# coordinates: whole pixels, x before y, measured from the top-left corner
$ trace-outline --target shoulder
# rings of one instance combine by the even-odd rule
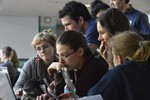
[[[125,75],[126,70],[129,70],[130,67],[134,65],[134,63],[129,61],[130,62],[127,62],[123,64],[119,65],[114,68],[110,70],[103,76],[102,81],[108,81],[108,83],[116,80],[116,81],[121,77],[122,77],[123,72]]]
[[[107,64],[106,64],[101,60],[93,56],[94,57],[92,57],[86,61],[84,65],[85,69],[90,71],[100,73],[98,74],[106,73],[108,71],[108,67]]]
[[[1,63],[0,66],[5,67],[9,64],[7,63]]]
[[[30,59],[26,61],[23,66],[23,69],[29,69],[34,68],[36,61],[37,60],[35,60],[37,56],[33,56],[35,57],[28,58]]]
[[[36,62],[36,60],[37,56],[35,56],[30,58],[24,63],[27,64],[32,64]]]
[[[1,63],[0,66],[6,66],[6,67],[11,65],[11,64],[8,60],[7,62]]]
[[[88,62],[90,66],[91,65],[95,65],[103,67],[106,66],[104,67],[108,68],[108,65],[106,61],[101,57],[101,56],[97,58],[95,57],[90,58]]]
[[[5,67],[9,68],[8,69],[8,70],[12,70],[13,69],[13,65],[8,61],[6,62],[5,62],[1,64],[0,65],[0,66]]]
[[[88,23],[88,30],[93,30],[91,29],[96,30],[97,30],[97,25],[96,18],[92,18]]]
[[[110,70],[106,73],[105,73],[101,79],[97,84],[92,87],[88,93],[88,95],[102,94],[104,91],[109,90],[114,84],[115,86],[115,82],[118,81],[118,75],[117,75],[121,68],[119,66],[115,68],[111,70]]]
[[[89,26],[91,24],[96,24],[97,22],[96,23],[96,18],[92,18],[89,22]]]
[[[97,28],[97,23],[95,18],[91,19],[88,23],[88,27],[86,33],[86,38],[93,37],[91,36],[96,36],[95,39],[97,40],[98,33]]]
[[[147,16],[147,15],[140,11],[132,7],[131,8],[131,9],[124,14],[129,15],[131,15],[135,17],[138,17]]]

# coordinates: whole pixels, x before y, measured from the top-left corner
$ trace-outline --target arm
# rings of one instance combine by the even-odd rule
[[[22,87],[23,89],[24,84],[28,79],[32,77],[32,66],[33,66],[30,62],[31,59],[29,59],[24,65],[18,79],[14,87],[13,88],[13,89],[16,95],[19,89],[20,90]]]
[[[142,34],[146,35],[150,35],[150,25],[148,19],[148,17],[144,14],[140,16],[138,21],[137,24],[140,30],[141,33],[142,31]]]

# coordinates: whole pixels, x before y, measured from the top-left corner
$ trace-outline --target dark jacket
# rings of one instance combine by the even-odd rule
[[[86,61],[82,67],[82,68],[76,71],[72,72],[69,72],[72,74],[70,75],[73,81],[76,88],[76,92],[79,97],[87,96],[87,93],[90,88],[95,85],[108,70],[108,67],[105,61],[106,60],[104,60],[101,58],[97,59],[99,58],[95,58],[92,54],[90,57],[89,55]],[[58,95],[62,93],[63,93],[63,89],[65,85],[66,84],[62,85],[61,83],[61,86],[59,86],[59,90],[61,90],[56,92],[59,92]],[[56,87],[57,89],[55,90],[58,90],[58,88]],[[63,82],[61,81],[62,84]]]
[[[93,87],[92,87],[88,93],[88,95],[92,95],[101,94],[104,100],[150,100],[150,60],[147,60],[149,61],[143,63],[139,62],[135,62],[129,61],[124,64],[120,65],[106,73],[100,81]]]

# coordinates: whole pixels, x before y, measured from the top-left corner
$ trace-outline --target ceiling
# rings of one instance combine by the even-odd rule
[[[57,16],[58,11],[63,7],[66,2],[71,1],[72,0],[0,0],[0,16]],[[130,0],[130,3],[137,9],[145,13],[150,13],[150,8],[149,3],[150,5],[150,0]],[[75,1],[79,1],[85,4],[91,4],[89,3],[93,0],[77,0]],[[108,4],[109,4],[109,0],[101,0],[103,1]]]

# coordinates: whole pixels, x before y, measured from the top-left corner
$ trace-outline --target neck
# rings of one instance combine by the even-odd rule
[[[4,62],[10,61],[9,60],[9,59],[5,59]]]
[[[50,66],[51,62],[44,62],[45,66],[48,68]]]
[[[88,22],[84,22],[83,29],[82,29],[84,34],[85,34],[88,28],[88,24],[90,24]]]
[[[85,63],[86,59],[85,58],[81,58],[79,64],[77,69],[76,67],[76,70],[81,69],[82,69]]]
[[[123,13],[127,11],[127,9],[131,6],[129,4],[125,4],[125,5],[122,11]]]

